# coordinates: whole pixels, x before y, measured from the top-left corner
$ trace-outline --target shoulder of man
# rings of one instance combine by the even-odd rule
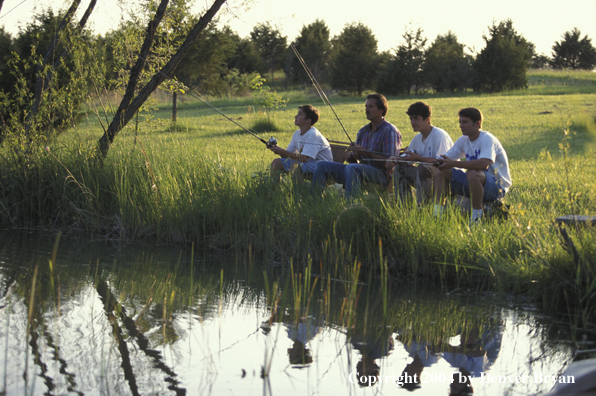
[[[386,124],[382,126],[386,128],[392,129],[399,133],[399,132],[398,128],[388,121],[386,120],[383,122]]]
[[[481,131],[480,139],[490,141],[493,143],[499,146],[502,146],[501,143],[497,137],[491,133],[487,131]]]
[[[431,132],[432,134],[433,132],[441,135],[445,135],[449,136],[449,135],[444,129],[434,126],[433,125]]]

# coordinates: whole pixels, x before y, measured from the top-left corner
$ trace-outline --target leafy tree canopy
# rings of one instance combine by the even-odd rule
[[[497,24],[493,23],[489,30],[489,36],[483,36],[486,46],[482,49],[475,62],[474,67],[477,74],[476,89],[497,92],[512,89],[526,88],[528,84],[526,73],[529,67],[534,50],[533,44],[529,42],[513,28],[512,20],[508,19]]]
[[[274,71],[282,67],[287,47],[287,38],[282,36],[278,29],[274,29],[268,22],[256,25],[251,32],[250,36],[254,46],[261,59],[261,63],[258,71],[262,74],[270,72],[272,76]]]
[[[592,70],[596,65],[596,50],[587,35],[581,38],[581,33],[576,27],[573,30],[565,32],[561,41],[555,43],[552,48],[553,54],[551,65],[556,69],[579,69]]]
[[[428,82],[434,90],[440,92],[460,90],[465,88],[471,84],[470,76],[472,75],[471,57],[466,55],[464,51],[464,45],[459,43],[456,36],[453,32],[449,31],[444,35],[439,35],[427,50],[425,55],[424,68],[426,78]]]
[[[332,66],[332,86],[337,89],[343,90],[352,93],[356,93],[360,96],[365,90],[372,87],[379,67],[378,63],[377,40],[371,30],[361,23],[353,23],[345,26],[342,32],[332,41],[334,48],[335,55]]]
[[[296,48],[319,83],[326,81],[331,52],[330,32],[324,21],[317,19],[316,21],[308,25],[303,26],[299,35],[294,43]],[[310,80],[306,72],[296,57],[293,57],[292,64],[292,72],[294,81],[300,81],[305,84],[309,84]]]
[[[386,66],[381,72],[378,82],[378,91],[389,94],[410,94],[412,86],[417,92],[424,83],[424,72],[423,67],[424,61],[425,47],[427,40],[423,35],[423,31],[419,28],[415,30],[411,27],[407,27],[405,32],[402,36],[405,41],[395,49],[395,55],[390,57]]]

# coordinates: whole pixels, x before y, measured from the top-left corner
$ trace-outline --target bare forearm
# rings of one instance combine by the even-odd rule
[[[299,153],[292,152],[277,146],[273,147],[269,149],[274,152],[274,153],[282,158],[292,159],[293,160],[303,162],[307,162],[309,158],[309,157],[303,155]]]
[[[465,169],[474,170],[482,170],[484,171],[488,169],[488,168],[492,162],[488,159],[482,158],[482,159],[466,161],[459,161],[456,166],[456,167]]]
[[[437,160],[439,164],[439,169],[450,169],[455,167],[458,168],[473,170],[487,170],[492,161],[486,158],[482,158],[477,160],[463,161],[458,161],[442,155],[442,158]]]
[[[430,163],[434,163],[436,160],[435,158],[425,157],[416,154],[411,152],[407,152],[405,157],[403,157],[404,160],[409,161],[414,161]]]

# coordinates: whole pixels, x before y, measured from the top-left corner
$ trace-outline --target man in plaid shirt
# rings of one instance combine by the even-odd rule
[[[344,162],[348,162],[348,164],[324,161],[318,162],[315,167],[312,180],[313,187],[321,189],[325,186],[327,178],[344,185],[346,198],[350,198],[356,192],[360,190],[363,181],[370,183],[386,186],[391,179],[388,173],[391,164],[386,161],[390,156],[398,155],[401,143],[401,135],[397,128],[385,120],[388,108],[387,98],[380,94],[371,94],[366,97],[365,108],[366,116],[370,123],[361,128],[357,135],[355,144],[349,147],[344,157]]]

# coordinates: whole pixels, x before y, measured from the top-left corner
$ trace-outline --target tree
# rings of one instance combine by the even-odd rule
[[[307,26],[303,26],[299,35],[293,44],[318,82],[323,84],[328,76],[328,69],[331,52],[330,32],[324,21],[318,19]],[[311,83],[310,79],[302,66],[296,56],[292,52],[292,79],[307,84]]]
[[[563,34],[563,38],[560,42],[556,42],[552,48],[553,52],[552,60],[551,64],[554,69],[576,69],[593,70],[596,65],[596,49],[591,43],[591,41],[586,34],[582,40],[581,33],[576,27],[572,31],[568,31]]]
[[[534,54],[531,59],[530,68],[535,69],[544,69],[549,67],[551,61],[546,55],[542,54]]]
[[[12,37],[10,33],[5,31],[4,27],[0,27],[0,90],[7,92],[12,87],[13,83],[13,79],[10,75],[10,70],[8,66],[9,61],[11,57],[11,49],[13,41]]]
[[[287,41],[286,37],[282,37],[279,30],[273,29],[268,21],[267,23],[261,23],[254,27],[250,34],[251,39],[261,59],[261,63],[259,71],[262,75],[270,72],[272,81],[274,71],[283,67],[283,62],[285,57],[287,45]]]
[[[497,24],[493,23],[489,29],[490,37],[483,36],[486,46],[481,51],[474,63],[474,68],[477,74],[477,79],[475,85],[475,90],[486,90],[490,92],[498,92],[511,89],[527,88],[528,82],[526,74],[529,67],[533,51],[533,45],[514,30],[512,21],[508,19]]]
[[[371,30],[361,23],[353,23],[345,26],[341,34],[332,40],[334,56],[331,62],[331,83],[334,88],[361,95],[365,89],[372,87],[377,73],[379,56],[377,49],[377,41]]]
[[[440,92],[462,90],[472,85],[472,68],[471,57],[464,54],[464,45],[459,43],[456,36],[453,32],[449,31],[444,35],[439,35],[427,50],[425,55],[424,68],[425,76],[428,83],[432,86],[435,91]]]
[[[212,23],[201,33],[197,41],[192,47],[176,69],[175,76],[185,84],[195,87],[201,91],[217,95],[225,93],[226,89],[226,83],[223,78],[228,72],[227,64],[228,60],[232,58],[236,52],[236,48],[235,33],[227,26],[220,30]]]
[[[98,157],[101,161],[107,156],[110,147],[119,131],[123,129],[155,89],[170,76],[198,38],[199,34],[206,28],[226,0],[215,0],[211,6],[192,28],[181,45],[174,54],[161,69],[156,70],[148,82],[140,89],[139,93],[135,96],[141,72],[145,65],[155,40],[157,29],[165,13],[169,0],[162,0],[157,9],[154,17],[148,24],[145,37],[135,63],[131,70],[125,93],[117,110],[109,126],[98,142]]]
[[[73,2],[65,14],[40,65],[38,65],[32,107],[28,115],[25,127],[25,134],[29,136],[33,121],[39,110],[43,97],[44,92],[48,89],[56,71],[61,67],[62,59],[66,56],[68,44],[59,52],[59,45],[61,40],[69,42],[71,39],[67,33],[66,29],[71,24],[71,20],[80,3],[80,0],[73,0]],[[96,4],[96,0],[92,0],[75,30],[75,32],[82,30],[86,23]]]
[[[83,28],[96,2],[91,1],[85,13],[77,25],[72,22],[72,17],[80,2],[74,1],[67,13],[55,15],[51,10],[43,11],[35,16],[25,29],[21,30],[10,46],[11,55],[7,57],[7,69],[3,70],[2,97],[0,108],[3,129],[0,133],[5,137],[8,133],[16,139],[15,144],[20,144],[24,150],[14,149],[20,153],[27,153],[34,139],[42,143],[54,133],[59,132],[77,120],[79,108],[89,93],[92,70],[96,65],[91,60],[92,41]]]
[[[227,61],[228,68],[237,70],[239,73],[244,74],[258,72],[261,60],[256,48],[250,40],[250,38],[242,38],[230,30],[226,30],[229,32],[229,38],[232,42],[235,48],[234,52]]]
[[[382,72],[377,85],[379,91],[391,94],[400,94],[404,93],[410,95],[413,86],[416,94],[424,83],[424,72],[423,68],[424,60],[424,49],[427,39],[423,37],[423,32],[419,27],[415,32],[410,26],[402,36],[405,42],[395,49],[395,55],[390,58],[386,69]]]

